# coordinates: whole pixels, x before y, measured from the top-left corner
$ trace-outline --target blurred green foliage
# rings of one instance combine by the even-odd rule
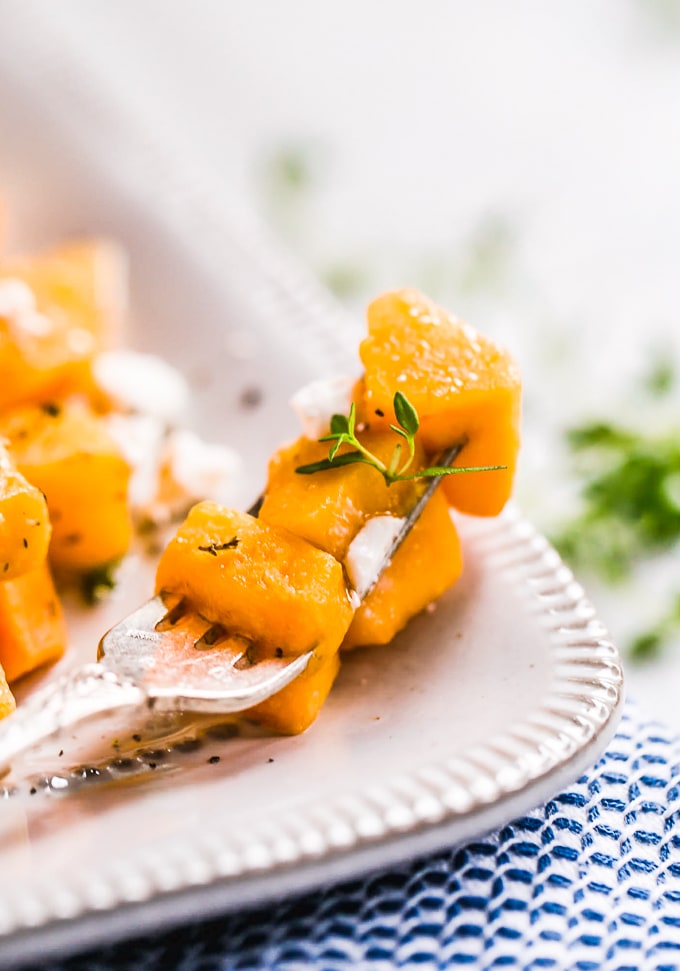
[[[567,431],[567,442],[573,461],[573,471],[580,485],[581,510],[551,538],[560,553],[573,567],[594,573],[608,583],[616,584],[629,578],[638,563],[672,553],[680,548],[680,429],[676,428],[659,435],[605,421],[591,421]],[[648,629],[637,634],[630,645],[630,653],[637,658],[653,656],[680,633],[680,574],[677,592],[662,614]],[[643,383],[647,396],[664,396],[674,390],[676,379],[671,357],[659,357]]]

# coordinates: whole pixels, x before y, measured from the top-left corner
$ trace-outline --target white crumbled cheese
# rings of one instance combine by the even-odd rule
[[[74,354],[81,356],[89,356],[94,352],[96,343],[93,334],[84,328],[79,327],[77,328],[69,328],[64,337],[65,342],[69,350]]]
[[[187,383],[179,371],[158,356],[129,350],[112,350],[98,354],[93,363],[93,373],[96,382],[119,410],[137,412],[160,419],[170,424],[180,419],[187,408],[190,395]]]
[[[391,516],[376,516],[368,520],[352,541],[345,559],[345,567],[349,578],[355,590],[363,597],[363,592],[370,587],[381,568],[393,543],[406,520]]]
[[[120,412],[106,416],[107,427],[132,471],[128,493],[131,510],[137,521],[163,527],[183,515],[193,503],[206,499],[228,503],[239,487],[242,473],[242,460],[236,452],[224,446],[206,443],[191,431],[173,427],[185,409],[189,398],[188,386],[180,373],[161,359],[153,355],[123,350],[102,353],[94,361],[95,380]]]
[[[128,489],[128,501],[134,515],[142,515],[155,500],[159,490],[159,478],[161,458],[166,430],[164,423],[157,418],[147,415],[111,413],[104,418],[107,430],[118,446],[123,457],[131,467],[131,476]]]
[[[0,281],[0,316],[4,319],[11,319],[29,313],[35,312],[36,304],[33,292],[23,281],[13,278],[8,278]]]
[[[49,334],[53,327],[51,321],[44,315],[37,311],[35,297],[33,292],[28,285],[21,280],[13,278],[8,278],[0,282],[0,318],[6,321],[15,338],[19,340],[23,337],[40,337]]]
[[[233,450],[221,445],[204,443],[197,435],[187,430],[168,430],[164,422],[151,415],[111,413],[104,418],[107,429],[131,468],[128,498],[131,510],[137,520],[163,526],[182,516],[193,503],[206,499],[227,504],[240,481],[243,463],[239,455]]]
[[[159,488],[153,507],[151,519],[163,521],[175,515],[184,513],[189,505],[205,499],[228,504],[243,473],[242,459],[233,449],[218,444],[206,443],[191,431],[179,429],[170,433],[165,440],[160,463]]]
[[[328,432],[331,418],[335,414],[348,414],[351,405],[353,388],[356,382],[355,378],[343,375],[325,379],[316,380],[298,390],[289,402],[301,421],[304,435],[309,439],[316,440]]]

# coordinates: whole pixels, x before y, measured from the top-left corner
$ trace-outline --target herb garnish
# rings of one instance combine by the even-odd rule
[[[102,601],[116,587],[116,569],[119,563],[113,562],[96,567],[83,575],[81,579],[81,590],[83,598],[89,606],[93,606]]]
[[[581,490],[582,510],[552,539],[559,552],[571,565],[590,570],[612,584],[628,579],[638,563],[668,552],[680,543],[680,435],[671,433],[661,436],[650,435],[609,422],[591,422],[573,429],[567,433],[567,442],[579,465],[584,478]],[[663,616],[648,630],[637,635],[630,644],[630,654],[639,658],[655,654],[680,631],[680,593],[668,606]]]
[[[402,392],[396,391],[393,401],[394,412],[398,424],[388,425],[403,441],[397,442],[387,465],[364,446],[356,436],[356,406],[352,403],[348,416],[336,414],[331,417],[329,434],[320,438],[318,442],[332,442],[327,458],[295,468],[297,473],[308,475],[357,463],[369,465],[380,472],[388,486],[395,482],[435,477],[470,472],[495,471],[507,468],[503,465],[474,467],[433,466],[414,472],[409,472],[415,456],[415,437],[421,424],[416,409]],[[350,446],[354,451],[344,452],[338,451],[344,445]]]
[[[584,509],[555,540],[561,552],[580,563],[591,562],[609,581],[626,578],[639,555],[667,550],[680,539],[680,437],[652,437],[608,423],[600,422],[584,425],[569,431],[567,441],[575,455],[584,461],[586,478],[582,490]]]
[[[239,542],[238,537],[234,536],[233,538],[226,542],[219,544],[213,542],[206,546],[198,546],[198,551],[206,552],[216,557],[219,552],[230,549],[236,548]]]

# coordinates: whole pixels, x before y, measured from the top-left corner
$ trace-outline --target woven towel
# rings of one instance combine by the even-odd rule
[[[490,968],[669,971],[680,967],[680,740],[628,703],[618,734],[601,760],[574,785],[542,807],[489,836],[385,872],[271,906],[195,924],[49,965],[50,971],[311,971],[418,969]]]

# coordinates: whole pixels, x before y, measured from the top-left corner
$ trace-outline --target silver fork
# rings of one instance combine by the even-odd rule
[[[219,625],[211,623],[179,601],[170,604],[156,595],[104,635],[99,645],[98,660],[67,674],[30,696],[19,709],[0,723],[0,773],[7,770],[18,755],[79,722],[120,709],[146,709],[166,712],[179,711],[226,715],[243,711],[278,693],[304,671],[313,654],[313,650],[291,659],[268,658],[251,663],[246,639],[230,634]],[[372,579],[355,593],[361,602],[370,594],[440,483],[439,476],[431,479],[402,523],[400,530],[383,552],[381,564]],[[437,464],[450,465],[461,450],[459,444],[443,454]],[[257,514],[259,500],[250,511]]]

